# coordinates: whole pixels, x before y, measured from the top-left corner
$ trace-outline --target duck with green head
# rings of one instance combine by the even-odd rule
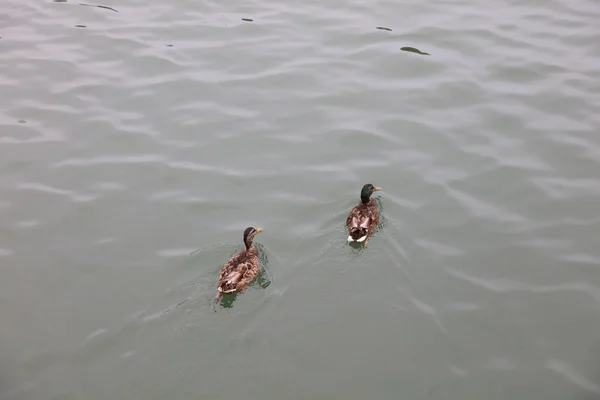
[[[244,232],[243,237],[245,248],[231,257],[227,263],[221,269],[219,279],[217,283],[218,288],[218,292],[215,299],[218,300],[222,294],[242,291],[255,279],[258,274],[259,270],[258,252],[252,243],[255,235],[262,232],[262,228],[258,228],[248,227]]]
[[[371,196],[374,192],[382,189],[371,184],[365,184],[362,188],[360,196],[361,198],[361,203],[354,207],[350,212],[347,218],[346,223],[349,235],[348,238],[348,242],[362,242],[364,248],[368,241],[368,240],[378,223],[379,215],[377,206]]]

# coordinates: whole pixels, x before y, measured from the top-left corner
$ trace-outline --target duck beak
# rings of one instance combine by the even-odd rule
[[[263,231],[263,229],[261,228],[256,228],[255,230],[257,234]]]
[[[374,187],[374,191],[379,191],[383,189],[380,187]]]

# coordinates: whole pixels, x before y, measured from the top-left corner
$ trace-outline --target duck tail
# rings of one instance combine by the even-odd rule
[[[350,229],[350,230],[348,238],[348,242],[362,242],[366,239],[367,233],[367,229],[359,227],[354,227]]]

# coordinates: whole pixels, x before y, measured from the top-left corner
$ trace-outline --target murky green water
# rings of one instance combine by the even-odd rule
[[[459,399],[591,399],[600,397],[600,136],[600,9],[594,0],[482,3],[436,0],[432,2],[291,2],[105,1],[113,10],[64,2],[7,0],[0,25],[0,399]],[[242,246],[242,231],[249,225],[265,228],[257,238],[264,270],[250,290],[212,306],[220,266]],[[377,195],[382,214],[381,226],[364,251],[347,247],[344,220],[365,182],[384,187]]]

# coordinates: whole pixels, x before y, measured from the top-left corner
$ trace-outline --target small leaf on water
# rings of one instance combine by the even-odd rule
[[[75,25],[75,27],[82,28],[86,28],[86,25]]]
[[[241,20],[251,22],[253,22],[253,20],[249,18],[241,18]]]
[[[418,49],[411,47],[402,47],[400,50],[411,52],[424,55],[430,55],[429,53],[423,52]]]
[[[390,31],[392,31],[392,29],[385,27],[378,27],[375,29]]]

